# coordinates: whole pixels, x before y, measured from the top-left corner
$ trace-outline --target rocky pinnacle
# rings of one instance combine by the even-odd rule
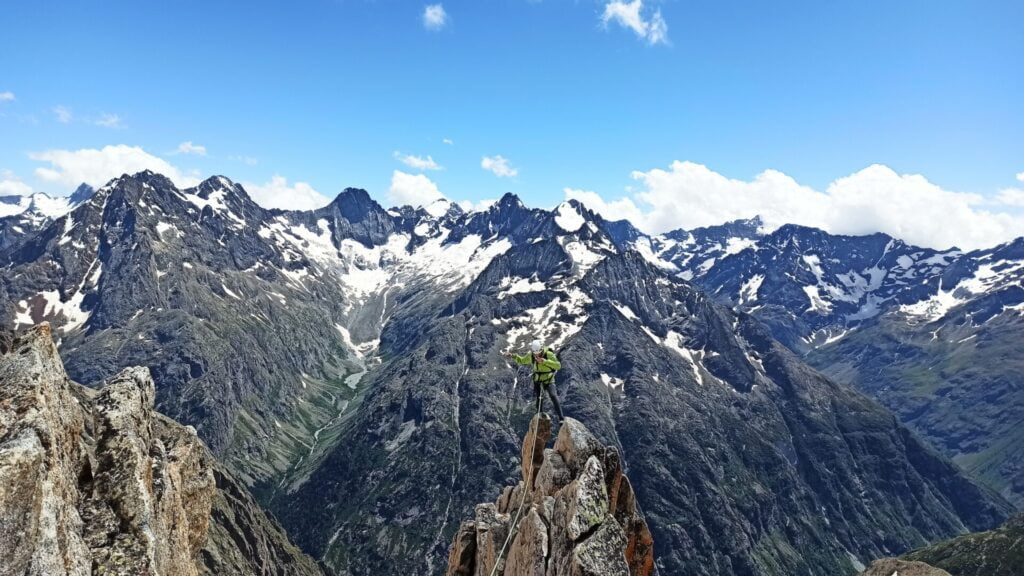
[[[548,415],[533,417],[522,447],[522,479],[514,486],[505,487],[495,503],[477,504],[474,518],[462,523],[451,544],[447,576],[542,576],[571,575],[575,576],[648,575],[654,571],[653,541],[645,520],[637,508],[631,485],[621,468],[618,451],[613,447],[603,445],[577,420],[566,418],[552,448],[546,448],[552,428]]]

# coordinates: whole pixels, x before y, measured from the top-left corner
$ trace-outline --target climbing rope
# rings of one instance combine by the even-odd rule
[[[537,417],[537,427],[532,427],[533,419],[531,417],[532,436],[530,443],[530,455],[527,460],[528,467],[528,471],[525,476],[524,485],[515,518],[509,526],[508,534],[491,570],[490,576],[494,576],[501,561],[511,540],[517,525],[520,519],[526,496],[530,493],[530,485],[532,481],[533,455],[534,457],[537,430],[540,424],[539,417],[541,413],[541,396],[538,394],[537,404],[535,417]]]

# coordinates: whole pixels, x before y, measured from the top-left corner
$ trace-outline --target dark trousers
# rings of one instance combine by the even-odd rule
[[[541,393],[541,388],[546,388],[555,410],[560,420],[564,419],[557,395],[554,379],[552,378],[549,382],[534,381],[535,397],[535,402],[537,406],[538,412],[541,411],[543,400]]]

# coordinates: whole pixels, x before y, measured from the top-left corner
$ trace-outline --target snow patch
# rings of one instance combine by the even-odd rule
[[[568,202],[563,202],[556,208],[555,222],[558,226],[567,232],[576,232],[583,226],[585,220],[577,208]]]
[[[545,284],[535,279],[517,278],[514,279],[507,277],[502,281],[501,287],[505,289],[498,294],[498,299],[503,299],[510,295],[516,294],[542,291],[546,289]]]
[[[748,280],[741,286],[739,294],[739,305],[755,302],[758,296],[758,292],[765,278],[763,274],[757,274]]]

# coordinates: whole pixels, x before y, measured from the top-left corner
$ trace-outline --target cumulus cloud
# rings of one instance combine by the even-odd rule
[[[396,151],[394,153],[394,157],[402,163],[412,168],[420,170],[441,170],[443,167],[436,163],[429,155],[425,157],[413,155],[406,155]]]
[[[73,114],[70,108],[62,105],[59,105],[52,108],[52,111],[57,121],[65,124],[70,123],[73,119]]]
[[[995,198],[997,202],[1004,205],[1018,207],[1024,207],[1024,190],[1016,188],[1001,189]]]
[[[306,182],[296,182],[290,185],[286,177],[275,175],[265,184],[243,183],[243,187],[249,194],[252,199],[265,208],[277,208],[293,210],[311,210],[327,205],[331,200],[321,194]]]
[[[188,155],[207,156],[207,151],[205,146],[192,144],[194,143],[190,141],[186,141],[179,144],[176,150],[176,153]]]
[[[401,206],[406,205],[415,206],[425,206],[436,200],[444,198],[437,185],[423,174],[409,174],[395,169],[392,174],[391,185],[388,192],[388,200],[392,205]]]
[[[36,168],[35,175],[44,181],[64,186],[71,189],[84,182],[96,187],[124,174],[131,174],[148,169],[167,176],[179,187],[188,187],[198,183],[198,178],[179,169],[160,157],[155,156],[136,146],[120,145],[109,145],[99,149],[86,149],[72,150],[54,149],[41,152],[33,152],[29,154],[30,158],[50,165]]]
[[[514,168],[510,165],[509,160],[499,155],[490,157],[484,156],[481,161],[481,168],[491,172],[500,177],[515,177],[518,173],[518,169]]]
[[[644,8],[642,0],[633,0],[632,2],[612,1],[605,4],[601,19],[603,25],[607,27],[609,23],[615,23],[631,30],[639,37],[651,45],[668,43],[667,24],[662,15],[660,9],[655,10],[649,19],[643,16]]]
[[[16,100],[15,94],[10,91],[0,92],[0,102],[11,102]]]
[[[643,186],[631,196],[606,201],[596,193],[570,189],[565,190],[566,197],[576,198],[611,219],[629,218],[640,228],[650,233],[660,233],[679,228],[690,229],[760,215],[769,231],[787,223],[817,227],[836,234],[866,234],[880,231],[914,244],[938,248],[958,247],[968,249],[992,246],[1024,234],[1024,218],[1006,213],[986,210],[992,203],[979,195],[945,190],[920,175],[902,175],[883,165],[874,165],[832,182],[825,191],[815,190],[778,171],[768,169],[749,180],[730,179],[700,164],[676,161],[668,168],[633,172],[632,177]]]
[[[448,138],[443,138],[442,141],[444,144],[449,145],[454,145],[454,141]]]
[[[448,21],[448,16],[442,4],[438,3],[425,6],[422,16],[422,20],[423,24],[426,29],[435,31],[444,28]]]
[[[1024,172],[1021,172],[1016,174],[1016,179],[1019,181],[1024,182]]]
[[[0,172],[0,196],[18,195],[23,196],[30,195],[33,191],[31,187],[18,179],[16,175],[11,171],[3,168]]]
[[[93,123],[98,126],[114,129],[123,128],[122,119],[116,114],[102,113],[97,119],[93,120]]]

